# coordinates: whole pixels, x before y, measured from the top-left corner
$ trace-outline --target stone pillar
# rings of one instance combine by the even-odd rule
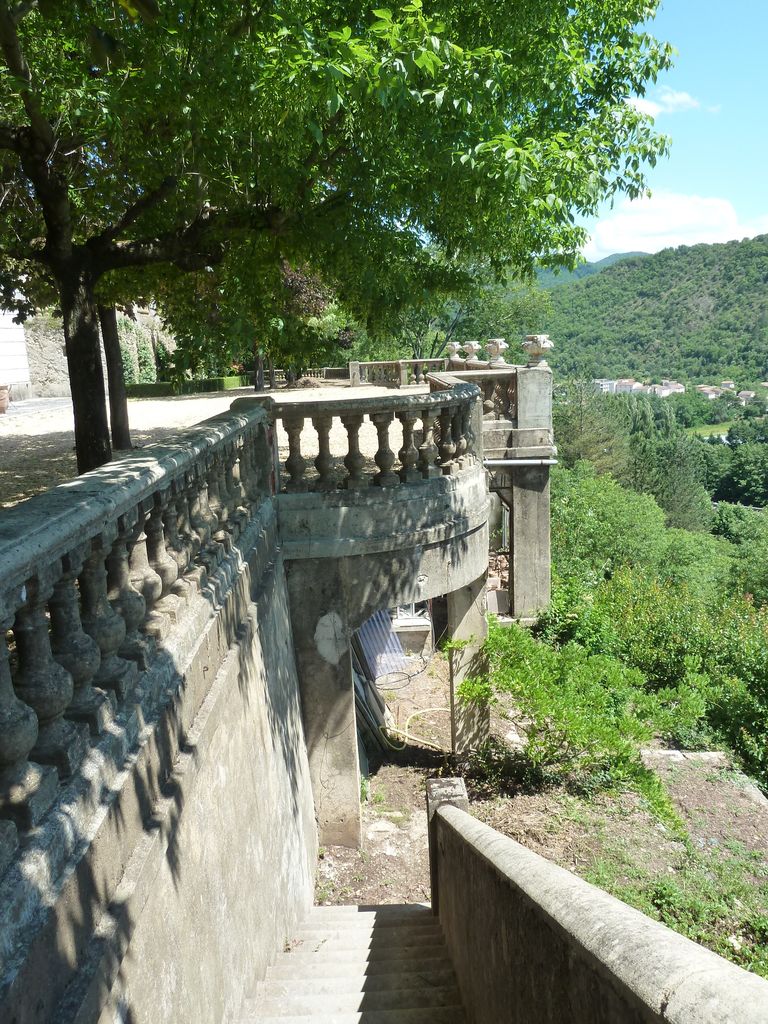
[[[551,586],[550,520],[550,466],[514,466],[511,478],[512,486],[505,494],[509,503],[509,614],[516,619],[531,620],[549,603]]]
[[[439,916],[439,868],[436,813],[440,806],[448,804],[469,813],[469,803],[465,784],[463,778],[433,778],[426,781],[426,801],[428,825],[429,858],[431,899],[431,909],[434,916]]]
[[[344,606],[343,587],[338,560],[324,559],[296,560],[287,565],[292,627],[301,693],[303,719],[320,844],[357,847],[361,844],[360,787],[353,676],[349,642],[351,633]]]
[[[349,361],[349,378],[351,387],[357,387],[361,385],[361,378],[360,365],[359,361]]]
[[[549,603],[551,586],[549,465],[531,466],[512,466],[510,491],[501,494],[510,507],[509,524],[510,556],[509,587],[510,615],[520,619],[531,619]],[[522,458],[536,453],[536,448],[526,448],[527,444],[550,446],[548,451],[553,454],[552,439],[552,375],[545,363],[539,366],[517,369],[517,433],[521,447],[519,453]]]
[[[487,624],[485,612],[485,591],[486,573],[473,582],[447,595],[448,636],[458,644],[449,651],[452,750],[459,753],[478,747],[489,737],[489,709],[466,704],[457,699],[458,687],[465,678],[484,675],[486,669],[485,658],[481,651],[482,646],[487,635]]]

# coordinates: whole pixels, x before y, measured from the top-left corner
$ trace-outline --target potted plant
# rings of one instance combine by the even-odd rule
[[[10,395],[11,385],[4,384],[0,384],[0,414],[5,414],[7,411],[10,399]]]

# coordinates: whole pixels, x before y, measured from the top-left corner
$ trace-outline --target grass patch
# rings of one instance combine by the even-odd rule
[[[726,958],[764,977],[768,977],[768,867],[760,853],[747,850],[736,842],[700,849],[686,840],[679,867],[669,868],[665,877],[646,874],[620,850],[607,847],[603,854],[585,873],[586,879],[637,909]]]

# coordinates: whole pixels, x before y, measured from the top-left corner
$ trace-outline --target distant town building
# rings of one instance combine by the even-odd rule
[[[632,378],[621,378],[616,380],[605,378],[598,378],[593,381],[596,388],[602,394],[652,394],[659,397],[668,397],[674,394],[685,394],[685,386],[677,381],[664,379],[660,384],[645,385]]]
[[[709,400],[713,400],[722,396],[724,392],[722,388],[709,385],[697,385],[696,388],[697,392]]]
[[[756,397],[756,392],[749,390],[743,390],[739,392],[737,396],[741,404],[745,405],[753,401]]]
[[[730,380],[725,380],[727,381],[722,381],[720,386],[724,389],[731,390],[735,390],[735,382]]]
[[[615,389],[615,394],[624,394],[638,392],[643,389],[643,385],[638,382],[633,378],[621,378],[616,380]]]

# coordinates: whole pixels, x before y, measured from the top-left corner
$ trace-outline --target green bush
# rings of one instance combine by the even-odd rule
[[[524,743],[521,753],[529,772],[579,785],[588,785],[595,780],[630,783],[648,794],[650,779],[640,760],[639,746],[673,723],[695,729],[707,709],[697,687],[691,681],[656,692],[648,689],[643,673],[606,654],[591,654],[579,643],[571,642],[560,648],[550,647],[516,625],[504,627],[492,622],[486,644],[491,686],[495,694],[508,696],[519,717]],[[658,800],[658,790],[652,791],[653,798]]]

